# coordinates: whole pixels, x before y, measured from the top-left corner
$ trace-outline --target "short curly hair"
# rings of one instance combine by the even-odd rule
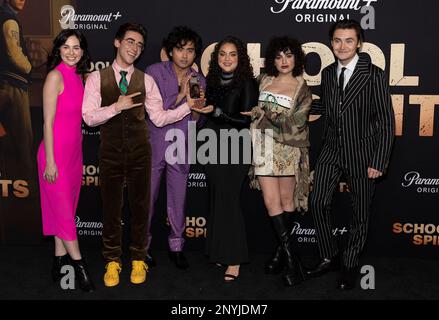
[[[275,65],[275,61],[276,57],[279,53],[284,52],[290,51],[294,55],[295,61],[294,59],[295,64],[291,74],[295,77],[302,75],[304,71],[305,61],[305,55],[302,49],[301,45],[299,41],[293,38],[286,36],[281,37],[276,37],[271,39],[266,49],[265,58],[265,71],[267,75],[272,76],[277,76],[279,73]]]
[[[168,58],[172,59],[170,54],[174,48],[179,48],[185,45],[189,42],[191,42],[194,44],[196,57],[198,57],[201,55],[202,47],[202,41],[200,36],[194,31],[186,26],[175,26],[168,35],[162,42],[162,47],[165,48]]]
[[[245,81],[254,77],[253,69],[247,52],[247,48],[241,40],[233,36],[227,36],[216,44],[209,63],[209,70],[206,78],[208,86],[215,86],[220,85],[220,79],[222,71],[218,63],[218,57],[220,49],[224,44],[229,43],[233,44],[236,46],[238,54],[238,64],[234,74],[232,85],[240,84]]]

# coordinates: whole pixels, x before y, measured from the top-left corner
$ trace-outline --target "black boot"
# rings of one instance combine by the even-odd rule
[[[273,225],[279,240],[285,259],[286,271],[283,277],[284,283],[288,286],[293,286],[301,282],[305,279],[303,268],[299,258],[291,249],[289,241],[290,237],[288,225],[289,225],[288,221],[289,219],[288,214],[282,213],[282,214],[271,217]]]
[[[61,269],[64,265],[68,265],[72,262],[70,262],[70,258],[68,254],[63,255],[65,256],[54,256],[53,261],[51,273],[52,278],[54,282],[59,282],[64,274],[61,274]]]
[[[278,244],[276,247],[274,252],[271,257],[265,264],[265,273],[267,274],[271,274],[276,275],[280,273],[281,273],[285,266],[285,256],[281,245]]]
[[[80,289],[86,292],[93,292],[95,289],[94,285],[91,279],[86,265],[83,259],[79,259],[81,260],[72,260],[72,264],[74,268],[75,272],[75,279],[77,284],[79,285]]]
[[[281,273],[285,266],[285,255],[282,253],[284,252],[281,245],[279,243],[271,257],[265,264],[265,273],[268,274],[273,274],[277,275],[277,274]],[[283,215],[287,215],[286,216],[288,220],[287,230],[288,230],[290,237],[291,235],[291,230],[294,224],[295,218],[294,220],[293,213],[295,212],[290,212],[284,211]]]

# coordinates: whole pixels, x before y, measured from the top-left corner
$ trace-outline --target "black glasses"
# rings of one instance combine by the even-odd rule
[[[137,42],[134,39],[130,38],[127,38],[122,40],[125,40],[127,42],[130,47],[136,46],[140,51],[143,51],[144,49],[144,44],[140,42],[135,43]]]

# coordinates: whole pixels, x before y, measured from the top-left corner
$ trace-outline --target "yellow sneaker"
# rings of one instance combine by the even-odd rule
[[[132,263],[132,270],[130,279],[133,284],[140,284],[146,281],[146,274],[148,270],[148,266],[144,261],[140,260],[133,260]]]
[[[121,263],[119,263],[115,261],[112,261],[106,264],[106,272],[104,276],[104,282],[105,286],[110,287],[111,287],[115,286],[119,284],[119,274],[121,271]]]

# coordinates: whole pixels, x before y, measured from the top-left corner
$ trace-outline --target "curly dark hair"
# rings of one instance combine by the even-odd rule
[[[239,84],[249,79],[254,78],[253,69],[250,63],[250,59],[247,52],[247,48],[241,40],[233,36],[227,36],[215,45],[214,51],[212,52],[211,57],[209,64],[209,71],[206,79],[209,86],[215,86],[220,85],[220,78],[222,71],[218,63],[218,57],[220,49],[224,44],[229,43],[233,44],[236,46],[238,53],[238,64],[233,77],[232,85]]]
[[[293,38],[286,36],[281,37],[276,37],[271,39],[266,49],[265,58],[265,71],[267,75],[272,76],[277,76],[279,73],[275,65],[275,61],[276,57],[279,53],[284,52],[290,51],[294,55],[294,59],[295,65],[292,71],[292,75],[295,77],[302,75],[304,70],[305,60],[305,55],[301,47],[300,42]]]
[[[162,45],[165,49],[169,59],[172,60],[170,54],[174,48],[180,48],[184,46],[189,42],[191,42],[194,44],[196,57],[198,57],[201,55],[202,45],[202,41],[200,36],[194,31],[186,26],[175,26],[171,31],[165,39],[163,39]]]
[[[79,31],[74,29],[64,29],[57,35],[53,41],[53,46],[52,50],[49,54],[47,60],[47,72],[49,72],[55,68],[62,60],[60,53],[60,49],[62,45],[64,45],[69,37],[74,36],[79,40],[80,47],[83,51],[83,54],[76,67],[76,73],[83,75],[88,72],[90,64],[90,58],[87,41],[83,34]]]

